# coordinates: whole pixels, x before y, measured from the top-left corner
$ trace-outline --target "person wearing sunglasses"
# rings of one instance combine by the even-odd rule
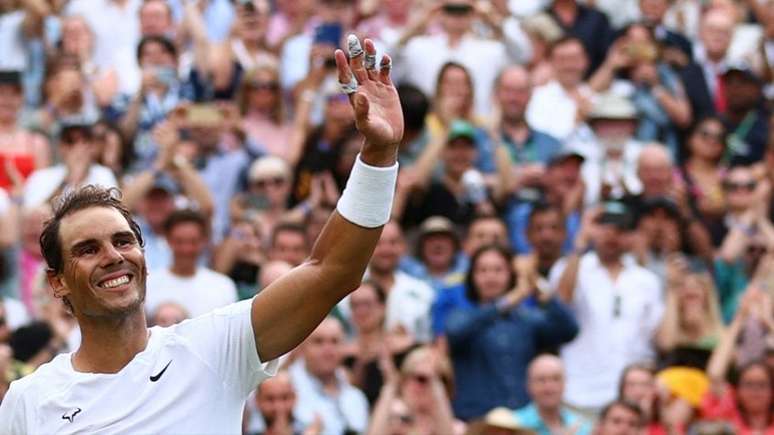
[[[279,72],[275,66],[266,65],[245,73],[237,97],[237,103],[243,118],[242,126],[250,141],[255,144],[260,144],[262,153],[288,158],[289,150],[288,144],[292,130],[292,122],[288,119],[279,81]]]

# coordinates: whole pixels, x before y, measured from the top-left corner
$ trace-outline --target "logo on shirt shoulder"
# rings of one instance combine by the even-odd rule
[[[66,412],[62,415],[62,419],[68,420],[71,424],[78,413],[79,414],[82,411],[81,408],[76,408],[74,409]]]
[[[152,374],[149,378],[151,382],[155,382],[158,381],[165,372],[171,363],[172,360],[170,360],[159,373],[154,376]]]

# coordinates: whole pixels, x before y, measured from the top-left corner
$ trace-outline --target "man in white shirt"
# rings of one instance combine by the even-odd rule
[[[97,67],[115,69],[119,75],[120,91],[127,93],[134,93],[140,86],[140,77],[135,55],[140,38],[140,30],[139,11],[142,5],[143,0],[73,0],[64,8],[67,16],[79,15],[84,17],[94,32],[95,50],[94,60]]]
[[[607,403],[616,397],[619,378],[626,365],[653,357],[652,337],[664,310],[659,280],[653,273],[638,265],[632,256],[625,255],[633,219],[623,203],[605,203],[602,210],[588,210],[576,241],[576,250],[552,268],[549,281],[562,300],[573,308],[581,331],[574,340],[561,348],[561,356],[567,370],[566,402],[571,406],[596,413]],[[593,234],[594,250],[584,254],[589,241],[589,234]]]
[[[349,36],[350,61],[341,50],[335,53],[340,82],[351,98],[359,129],[366,138],[337,208],[322,231],[309,260],[270,285],[256,297],[168,328],[147,328],[144,307],[147,270],[143,256],[141,234],[128,209],[116,198],[116,191],[88,185],[61,199],[40,240],[48,267],[47,278],[55,296],[62,299],[74,315],[82,333],[81,347],[74,353],[60,355],[30,375],[12,383],[0,407],[0,433],[10,435],[36,433],[240,433],[244,401],[257,384],[275,371],[277,358],[293,349],[311,333],[339,300],[358,286],[383,226],[388,221],[397,175],[397,150],[404,128],[398,95],[389,77],[390,58],[383,59],[379,70],[364,63],[365,56],[376,55],[372,42],[366,39],[365,51],[355,36]]]
[[[503,33],[499,25],[489,25],[497,39],[484,39],[474,35],[472,31],[473,20],[478,15],[485,23],[488,17],[470,0],[446,0],[437,2],[437,6],[428,10],[418,26],[408,30],[399,40],[394,50],[401,64],[401,78],[418,87],[428,96],[434,96],[438,76],[442,66],[448,62],[456,62],[464,66],[472,76],[475,98],[475,112],[481,114],[488,114],[491,109],[490,101],[492,88],[498,74],[507,65],[521,60],[521,51],[518,47],[518,43],[510,41]],[[422,34],[432,18],[439,16],[442,32],[430,35]]]
[[[68,124],[63,126],[60,135],[60,152],[62,156],[63,163],[33,171],[25,183],[23,198],[23,204],[25,208],[36,207],[46,203],[62,192],[88,184],[106,187],[117,187],[118,183],[112,171],[108,168],[95,162],[94,157],[96,153],[92,135],[92,126],[88,124]]]
[[[298,402],[295,408],[297,417],[306,424],[310,423],[318,416],[322,419],[323,435],[339,435],[347,433],[364,433],[367,427],[369,412],[368,402],[364,394],[349,383],[342,366],[343,358],[344,330],[339,320],[333,317],[327,317],[312,333],[304,343],[301,349],[303,358],[293,363],[289,371],[297,396]]]
[[[146,295],[145,308],[149,315],[155,312],[158,306],[167,302],[175,302],[181,305],[193,318],[238,301],[235,283],[228,277],[198,264],[208,244],[209,222],[203,214],[193,210],[176,210],[170,215],[165,224],[165,232],[167,243],[172,252],[172,263],[170,267],[151,271],[148,278],[149,290]]]
[[[435,297],[433,289],[424,282],[398,270],[400,259],[405,254],[406,246],[402,231],[398,223],[392,221],[385,225],[382,235],[377,244],[368,269],[369,278],[382,285],[387,292],[385,328],[392,331],[397,327],[402,327],[420,343],[429,342],[431,338],[430,323],[430,308]]]
[[[528,106],[526,116],[528,124],[533,128],[544,132],[553,136],[561,141],[565,141],[572,137],[590,131],[585,123],[585,119],[590,109],[593,92],[584,81],[584,76],[589,65],[589,60],[582,41],[576,37],[567,36],[556,41],[550,50],[549,59],[555,73],[556,79],[542,86],[535,88]]]

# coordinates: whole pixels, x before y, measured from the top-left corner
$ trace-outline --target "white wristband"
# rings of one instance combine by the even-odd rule
[[[349,221],[357,225],[368,228],[374,228],[384,225],[389,221],[394,195],[398,171],[398,162],[389,167],[377,167],[368,165],[362,161],[359,153],[358,155],[344,191],[337,204],[337,210],[340,215]]]

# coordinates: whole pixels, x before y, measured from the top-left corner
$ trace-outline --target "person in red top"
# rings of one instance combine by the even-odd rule
[[[50,152],[48,144],[42,136],[28,132],[18,127],[18,116],[23,104],[23,95],[20,71],[0,71],[0,188],[8,190],[11,195],[20,194],[25,180],[33,170],[48,166],[50,162]]]
[[[736,343],[743,327],[751,321],[770,314],[763,307],[770,307],[769,296],[756,287],[751,286],[747,289],[734,319],[727,329],[721,341],[714,351],[707,367],[707,374],[711,381],[711,387],[700,406],[702,419],[724,421],[732,424],[736,435],[774,435],[774,369],[761,360],[755,360],[746,363],[737,368],[733,384],[729,385],[724,379],[735,352]]]

